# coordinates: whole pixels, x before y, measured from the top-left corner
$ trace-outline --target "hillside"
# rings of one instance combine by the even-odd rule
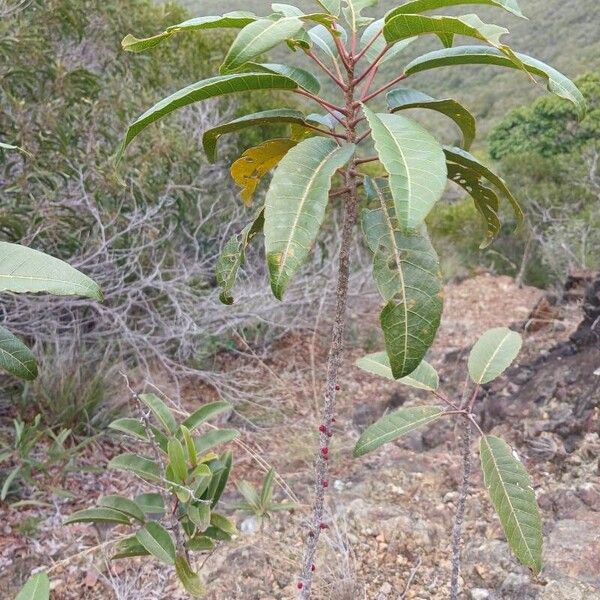
[[[505,26],[512,32],[507,38],[517,50],[527,53],[550,63],[570,77],[575,77],[600,65],[600,40],[597,34],[597,24],[600,17],[600,6],[596,0],[580,0],[576,2],[565,2],[561,0],[520,0],[520,4],[529,21],[521,20],[501,10],[462,6],[448,11],[458,15],[477,11],[484,21],[497,23]],[[453,69],[449,79],[444,78],[449,71],[440,70],[416,77],[412,80],[435,94],[450,93],[463,100],[481,119],[480,131],[485,133],[509,110],[528,101],[545,91],[541,86],[536,89],[527,78],[516,73],[494,68],[482,69],[475,67],[465,67],[461,69]],[[195,0],[183,0],[185,4],[193,14],[216,14],[235,9],[252,10],[261,14],[267,14],[269,3],[262,0],[210,0],[200,3]],[[379,10],[370,11],[374,15],[380,15],[400,2],[396,0],[381,0]],[[424,50],[437,48],[432,41],[429,45],[414,46],[407,51],[406,57],[412,57]],[[389,72],[401,67],[405,60],[401,57],[399,61],[390,63]],[[298,4],[308,9],[316,3],[305,0],[298,0]],[[460,89],[468,85],[468,94]],[[278,55],[278,60],[286,58]]]

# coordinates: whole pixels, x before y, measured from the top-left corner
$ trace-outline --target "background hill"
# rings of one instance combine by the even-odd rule
[[[549,63],[569,76],[574,77],[597,68],[600,64],[600,41],[597,26],[600,15],[600,6],[596,0],[579,0],[575,3],[562,0],[520,0],[520,6],[530,21],[517,18],[502,10],[493,8],[461,6],[444,12],[455,14],[478,13],[484,21],[497,23],[507,27],[511,33],[506,39],[517,49]],[[434,93],[449,92],[465,102],[481,119],[480,132],[485,133],[510,109],[522,104],[544,92],[543,86],[536,87],[523,75],[501,69],[472,67],[453,68],[452,72],[441,69],[430,73],[416,76],[412,79],[416,87],[420,84]],[[192,14],[218,14],[231,10],[249,10],[262,14],[268,14],[270,3],[263,0],[185,0],[184,4]],[[398,60],[388,63],[387,74],[402,67],[406,59],[421,53],[420,51],[437,48],[432,42],[428,44],[412,45]],[[379,8],[364,13],[378,16],[402,2],[398,0],[380,0]],[[316,6],[315,2],[300,0],[296,3],[307,9]],[[468,94],[460,91],[463,86],[468,86]]]

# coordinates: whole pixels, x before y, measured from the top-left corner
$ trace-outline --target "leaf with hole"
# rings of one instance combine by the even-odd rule
[[[400,110],[420,108],[434,110],[447,116],[454,121],[461,131],[463,136],[463,145],[465,149],[468,149],[474,140],[476,133],[476,123],[475,118],[470,112],[454,99],[436,99],[416,90],[408,88],[398,88],[387,93],[387,102],[390,112],[394,113]]]
[[[316,137],[304,140],[288,152],[279,165],[274,175],[265,200],[265,248],[273,293],[280,301],[291,279],[307,259],[314,244],[324,219],[333,175],[350,160],[354,152],[354,144],[345,144],[341,147],[333,140]]]
[[[220,300],[223,304],[229,305],[233,304],[234,300],[231,293],[236,281],[237,276],[239,269],[245,262],[245,257],[246,249],[254,238],[263,232],[264,224],[264,208],[261,208],[254,220],[243,229],[239,234],[235,235],[228,240],[218,258],[215,270],[215,275],[217,284],[222,290],[219,296]]]
[[[511,365],[519,353],[522,346],[522,337],[517,333],[505,327],[501,327],[488,330],[482,335],[472,348],[468,360],[468,371],[473,381],[479,385],[488,383],[495,379]]]
[[[15,600],[49,600],[50,586],[50,582],[46,572],[41,572],[30,576],[15,598]]]
[[[169,564],[173,564],[175,560],[175,546],[172,538],[169,532],[159,523],[155,521],[151,521],[136,533],[136,537],[139,543],[151,554],[157,558],[162,562]]]
[[[524,213],[519,203],[503,180],[471,154],[460,148],[446,146],[444,148],[449,174],[453,175],[453,181],[464,187],[479,203],[477,207],[479,211],[486,210],[485,218],[488,225],[488,236],[495,231],[498,225],[489,211],[497,211],[493,196],[487,191],[488,187],[483,185],[482,180],[486,180],[497,188],[508,200],[512,208],[518,227],[524,222]],[[456,179],[457,174],[462,176]]]
[[[431,423],[443,416],[445,412],[444,408],[440,406],[417,406],[408,408],[403,408],[384,416],[366,430],[360,437],[354,449],[354,457],[360,457],[378,448],[386,443],[397,439],[415,430]]]
[[[420,364],[433,341],[440,323],[443,305],[443,287],[438,257],[425,231],[409,230],[403,231],[399,228],[389,189],[385,180],[374,181],[367,178],[365,185],[369,198],[378,200],[380,208],[362,211],[363,229],[368,245],[374,252],[373,275],[382,298],[387,302],[380,316],[386,348],[394,378],[399,379],[411,374]]]
[[[439,386],[439,377],[435,369],[426,361],[422,361],[416,369],[409,375],[396,381],[410,387],[431,391],[436,391]],[[365,356],[357,360],[356,365],[363,370],[372,374],[389,379],[394,379],[391,368],[389,358],[386,352],[377,352]]]
[[[519,561],[531,569],[536,576],[542,569],[542,525],[534,491],[529,477],[524,467],[516,454],[504,440],[494,436],[482,436],[480,443],[480,454],[485,486],[498,516],[510,547]]]
[[[395,212],[401,229],[417,227],[422,224],[432,208],[442,195],[446,185],[447,172],[444,151],[436,139],[420,125],[401,115],[377,114],[363,105],[363,110],[371,129],[371,133],[379,159],[389,175],[389,185],[394,200]]]
[[[80,296],[102,301],[103,297],[100,288],[93,280],[63,261],[28,247],[6,242],[0,242],[0,291],[18,293],[46,293],[62,296]]]
[[[31,381],[37,377],[38,373],[37,362],[31,350],[18,338],[5,328],[0,326],[0,367],[12,375],[24,380]]]
[[[169,27],[162,33],[146,38],[137,38],[130,33],[123,39],[121,44],[123,49],[130,52],[142,52],[155,47],[163,41],[180,32],[188,32],[220,28],[227,28],[240,29],[257,20],[256,14],[243,11],[233,11],[220,16],[205,16],[193,18]]]
[[[486,64],[511,68],[523,68],[529,73],[543,77],[547,82],[548,89],[555,94],[570,101],[576,106],[580,119],[584,116],[586,109],[586,103],[584,97],[572,81],[555,69],[536,59],[520,53],[514,53],[523,67],[519,66],[495,48],[484,46],[460,46],[436,51],[420,56],[408,64],[405,69],[405,74],[408,76],[428,70],[446,66],[469,64]]]
[[[297,16],[292,17],[272,18],[263,18],[250,23],[241,30],[228,51],[220,70],[222,74],[234,71],[255,58],[295,35],[302,29],[303,23]]]
[[[235,182],[241,189],[241,198],[248,207],[263,176],[277,165],[297,143],[294,139],[283,138],[268,140],[255,147],[246,150],[232,165],[230,170],[231,176]]]

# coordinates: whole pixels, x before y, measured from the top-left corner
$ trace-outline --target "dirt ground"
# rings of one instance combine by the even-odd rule
[[[525,335],[525,347],[515,368],[480,394],[478,408],[483,429],[505,436],[514,446],[531,473],[544,520],[545,568],[536,580],[510,556],[498,521],[487,499],[477,468],[468,500],[463,569],[464,599],[600,600],[600,417],[600,349],[593,346],[578,354],[550,350],[567,339],[581,318],[577,305],[567,305],[543,330]],[[446,423],[414,434],[400,443],[388,445],[358,461],[351,458],[352,448],[362,430],[389,409],[431,400],[426,394],[361,372],[352,363],[362,355],[382,348],[373,333],[376,323],[363,319],[364,307],[353,307],[348,348],[343,371],[331,460],[332,473],[328,501],[328,529],[323,536],[316,565],[314,599],[351,600],[447,599],[450,568],[450,534],[461,475],[454,427]],[[226,369],[232,360],[254,361],[254,367],[262,372],[269,399],[238,406],[227,425],[240,428],[243,448],[237,447],[234,477],[259,479],[254,453],[276,469],[302,507],[294,513],[278,514],[262,531],[239,515],[237,521],[243,532],[230,544],[221,546],[202,566],[210,600],[276,600],[293,598],[304,535],[302,522],[309,510],[312,493],[312,463],[319,422],[316,411],[327,337],[304,335],[282,339],[269,357],[224,358]],[[115,534],[84,525],[59,527],[65,516],[101,495],[132,492],[136,482],[103,468],[119,442],[108,436],[86,450],[82,466],[101,467],[98,471],[81,470],[69,476],[66,485],[73,498],[47,497],[43,506],[0,506],[0,597],[9,599],[34,567],[53,565],[53,599],[185,599],[170,570],[149,560],[132,559],[107,566],[107,544],[92,552],[85,552]],[[509,278],[483,275],[447,287],[444,322],[429,358],[439,371],[443,390],[454,398],[464,393],[466,354],[476,337],[492,326],[522,326],[543,292],[533,288],[518,289]],[[202,388],[190,387],[182,400],[189,410],[208,398]],[[22,525],[32,519],[39,520],[31,532]],[[60,563],[67,556],[82,553],[75,562]],[[236,501],[235,491],[225,498],[226,504]],[[276,497],[286,497],[281,488]]]

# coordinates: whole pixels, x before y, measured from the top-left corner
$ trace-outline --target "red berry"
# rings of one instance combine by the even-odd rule
[[[329,484],[328,480],[323,480],[322,484],[323,488],[327,488]]]
[[[320,525],[320,529],[322,530],[329,529],[329,525],[325,523],[321,523]]]
[[[316,569],[315,565],[313,564],[312,563],[311,570],[313,573]]]
[[[333,435],[333,432],[332,431],[328,431],[327,434],[327,435],[330,439]]]
[[[339,384],[335,384],[337,385],[335,387],[336,391],[340,391],[341,387]]]
[[[336,422],[336,419],[334,418],[332,418],[331,422],[334,423]]]
[[[321,433],[325,433],[327,429],[325,425],[320,425],[319,430]]]
[[[298,582],[297,584],[297,588],[300,590],[302,590],[304,586],[303,582]]]
[[[322,452],[323,456],[327,456],[329,452],[329,451],[328,447],[323,447],[321,450],[321,454]]]

